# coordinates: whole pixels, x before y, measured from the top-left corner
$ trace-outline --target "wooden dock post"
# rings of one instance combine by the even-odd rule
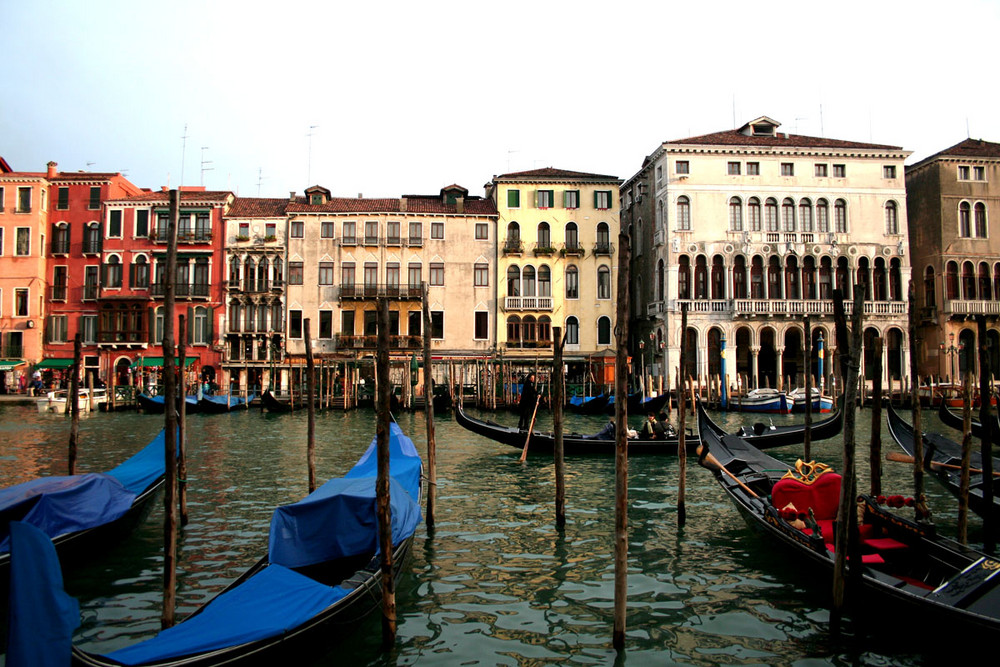
[[[176,584],[177,520],[177,422],[176,403],[177,397],[176,368],[174,344],[175,337],[174,324],[177,240],[177,229],[179,221],[180,192],[174,189],[169,191],[169,219],[167,233],[168,241],[166,274],[164,278],[164,321],[162,345],[164,376],[165,451],[164,536],[163,607],[161,618],[161,629],[172,627],[175,621]]]
[[[914,488],[914,506],[917,520],[921,519],[921,508],[924,504],[923,463],[924,453],[920,401],[915,389],[911,398],[914,445],[914,466],[913,470]],[[908,324],[908,336],[910,340],[910,374],[915,377],[918,370],[918,355],[919,349],[917,335],[917,310],[914,284],[911,280],[908,292],[909,319]]]
[[[382,607],[382,645],[384,650],[391,649],[395,642],[396,628],[395,582],[393,574],[393,554],[390,499],[390,395],[391,389],[389,375],[389,312],[387,299],[379,298],[377,305],[377,337],[376,366],[377,384],[376,405],[377,409],[376,432],[377,459],[378,469],[376,484],[379,547],[381,551]]]
[[[678,526],[686,525],[686,423],[685,396],[679,383],[678,390],[679,403],[678,408],[678,495],[677,502]],[[681,368],[685,367],[688,352],[686,344],[687,336],[682,334],[680,348],[680,360]],[[686,333],[688,317],[688,303],[681,303],[681,331]],[[694,401],[692,395],[692,406]]]
[[[615,403],[616,436],[615,463],[615,523],[614,546],[614,613],[612,645],[619,653],[624,651],[626,631],[628,535],[628,491],[627,408],[628,384],[627,369],[629,322],[629,271],[630,255],[629,236],[623,232],[619,232],[617,303],[615,332],[616,336]]]
[[[315,372],[314,359],[311,344],[311,325],[310,318],[305,318],[303,324],[306,363],[307,405],[307,454],[308,476],[308,490],[310,494],[317,488],[316,481],[315,458]]]
[[[804,461],[812,461],[811,452],[812,401],[811,396],[811,370],[810,365],[812,349],[811,333],[809,316],[805,315],[803,319],[804,340],[803,349],[803,360],[805,400],[805,417],[804,422],[805,426],[803,443],[804,449]],[[820,391],[820,410],[822,407],[822,395]]]
[[[957,526],[958,541],[963,544],[967,544],[967,533],[969,509],[970,474],[972,442],[971,424],[973,395],[973,377],[971,372],[967,371],[964,377],[963,386],[963,437],[961,445],[961,464],[959,490],[959,512]]]
[[[565,398],[565,381],[562,370],[563,364],[563,347],[565,343],[561,327],[555,326],[553,330],[553,365],[551,377],[552,397],[551,407],[553,416],[554,454],[554,468],[556,493],[555,504],[557,529],[564,529],[566,521],[565,512],[565,469],[563,431],[563,413]]]
[[[984,480],[992,478],[993,469],[992,456],[992,427],[993,419],[991,408],[993,394],[990,383],[990,365],[986,321],[984,315],[976,315],[980,376],[980,422],[982,430],[981,441],[981,455]],[[996,550],[996,539],[995,532],[996,512],[986,512],[984,516],[984,551],[992,555]],[[994,493],[994,485],[983,483],[983,502],[985,507],[993,507]]]
[[[435,429],[433,409],[433,383],[431,345],[431,322],[429,310],[428,287],[424,282],[423,287],[423,302],[422,307],[423,329],[424,397],[426,421],[428,471],[427,515],[425,519],[428,530],[432,530],[435,524],[436,500],[436,450]]]
[[[78,332],[74,338],[74,355],[71,370],[70,384],[66,407],[70,411],[71,423],[68,457],[68,475],[74,475],[78,451],[79,429],[79,381],[78,377],[82,354],[81,337]]]
[[[177,475],[180,525],[184,527],[188,522],[186,484],[186,384],[186,338],[185,317],[182,313],[179,317],[178,348],[179,381],[178,392],[179,399],[178,406],[178,442]]]
[[[882,461],[881,447],[882,405],[882,375],[883,341],[881,337],[876,336],[873,340],[873,383],[871,413],[871,445],[869,458],[871,495],[876,497],[881,495]],[[891,377],[890,379],[890,404],[891,402]]]

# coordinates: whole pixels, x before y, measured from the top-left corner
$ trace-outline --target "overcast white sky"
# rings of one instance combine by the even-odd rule
[[[42,171],[51,159],[63,170],[122,171],[139,187],[191,185],[232,190],[243,196],[283,197],[317,183],[344,197],[433,193],[454,182],[478,195],[494,174],[548,166],[631,177],[660,142],[727,129],[766,114],[792,133],[896,145],[913,152],[911,163],[971,136],[1000,142],[1000,91],[993,68],[1000,1],[910,1],[630,2],[297,2],[214,2],[203,0],[164,2],[0,0],[0,25],[4,26],[4,75],[0,90],[0,154],[18,171]]]

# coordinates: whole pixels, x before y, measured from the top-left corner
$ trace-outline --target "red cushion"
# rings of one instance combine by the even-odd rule
[[[904,549],[909,546],[891,537],[885,537],[883,538],[873,538],[864,540],[865,545],[873,549],[881,551],[887,550]]]
[[[791,502],[799,512],[807,513],[809,508],[812,508],[816,518],[822,524],[822,520],[832,520],[836,518],[840,499],[841,476],[836,473],[829,472],[822,475],[811,484],[806,484],[796,479],[786,478],[779,480],[772,489],[772,499],[774,507],[780,510]],[[824,526],[824,537],[828,537],[826,528]]]
[[[882,564],[885,562],[883,557],[876,553],[871,554],[862,554],[862,564]],[[835,552],[834,544],[827,543],[826,546],[831,553]]]

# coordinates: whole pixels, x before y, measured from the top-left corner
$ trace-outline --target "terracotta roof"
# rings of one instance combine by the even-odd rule
[[[559,169],[552,167],[543,168],[525,171],[509,173],[494,177],[494,180],[518,180],[522,179],[537,180],[590,180],[619,181],[618,177],[614,176],[581,172]]]
[[[225,217],[230,218],[271,218],[284,217],[286,208],[289,203],[289,198],[257,198],[235,197]]]
[[[234,195],[228,191],[181,191],[181,203],[204,202],[212,202],[226,199]],[[108,201],[107,203],[147,203],[156,204],[160,203],[165,204],[169,204],[169,191],[156,191],[146,192],[130,197]]]
[[[903,150],[897,146],[874,144],[799,135],[792,135],[777,131],[772,135],[751,135],[743,134],[738,130],[734,129],[679,140],[665,141],[664,145],[700,145],[723,146],[769,147],[832,149],[895,150]]]
[[[109,180],[122,175],[117,172],[108,173],[98,172],[58,172],[55,177],[48,179],[53,182],[66,181],[80,181]]]
[[[401,213],[400,198],[333,198],[325,204],[317,205],[309,205],[301,198],[296,198],[296,202],[287,202],[286,212],[290,213]],[[445,204],[439,196],[419,196],[407,195],[407,213],[448,214],[458,215],[457,204]],[[476,199],[464,200],[464,215],[497,215],[496,209],[491,200]]]
[[[981,139],[973,139],[969,138],[949,148],[930,156],[927,160],[947,157],[970,158],[1000,158],[1000,143],[989,142]]]

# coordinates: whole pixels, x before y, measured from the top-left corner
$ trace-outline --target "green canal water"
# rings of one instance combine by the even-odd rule
[[[907,637],[849,627],[850,635],[833,638],[828,630],[828,583],[813,580],[749,530],[709,473],[688,458],[686,527],[677,526],[678,461],[676,457],[632,457],[630,465],[627,651],[621,656],[612,651],[614,484],[614,457],[567,458],[567,525],[563,533],[554,528],[554,478],[551,457],[536,454],[520,465],[519,451],[481,438],[459,427],[449,415],[436,418],[439,486],[437,526],[431,535],[423,524],[418,530],[413,555],[398,590],[398,640],[392,653],[380,653],[380,619],[371,617],[319,665],[669,665],[916,665],[936,662],[924,653],[942,640],[917,633]],[[183,617],[222,588],[265,553],[272,508],[306,495],[306,414],[266,415],[252,409],[241,414],[189,416],[189,522],[180,538],[178,616]],[[132,537],[67,574],[67,590],[81,602],[82,622],[74,641],[86,650],[107,652],[150,636],[158,631],[161,599],[162,503]],[[64,471],[70,421],[64,417],[38,414],[32,406],[0,404],[0,479],[4,486]],[[79,470],[104,471],[146,444],[162,426],[162,417],[123,413],[94,415],[81,419]],[[318,413],[316,420],[318,479],[343,475],[365,449],[375,433],[373,411]],[[948,495],[928,479],[930,501],[942,530],[952,535],[956,513]],[[910,467],[887,462],[884,492],[911,494]],[[421,452],[426,452],[424,415],[403,413],[397,419]],[[841,439],[814,444],[814,457],[840,468]],[[859,461],[867,462],[871,412],[859,411]],[[582,432],[597,431],[604,418],[567,415],[567,429]],[[732,427],[751,415],[716,414],[719,421]],[[799,447],[775,450],[779,457],[794,463]],[[927,413],[927,428],[953,434]],[[515,424],[516,414],[499,413],[495,420]],[[551,429],[551,416],[541,416],[541,429]],[[859,488],[867,489],[867,471],[862,469]],[[892,449],[884,426],[884,449]],[[979,541],[977,518],[971,538]],[[776,424],[796,418],[774,417]]]

